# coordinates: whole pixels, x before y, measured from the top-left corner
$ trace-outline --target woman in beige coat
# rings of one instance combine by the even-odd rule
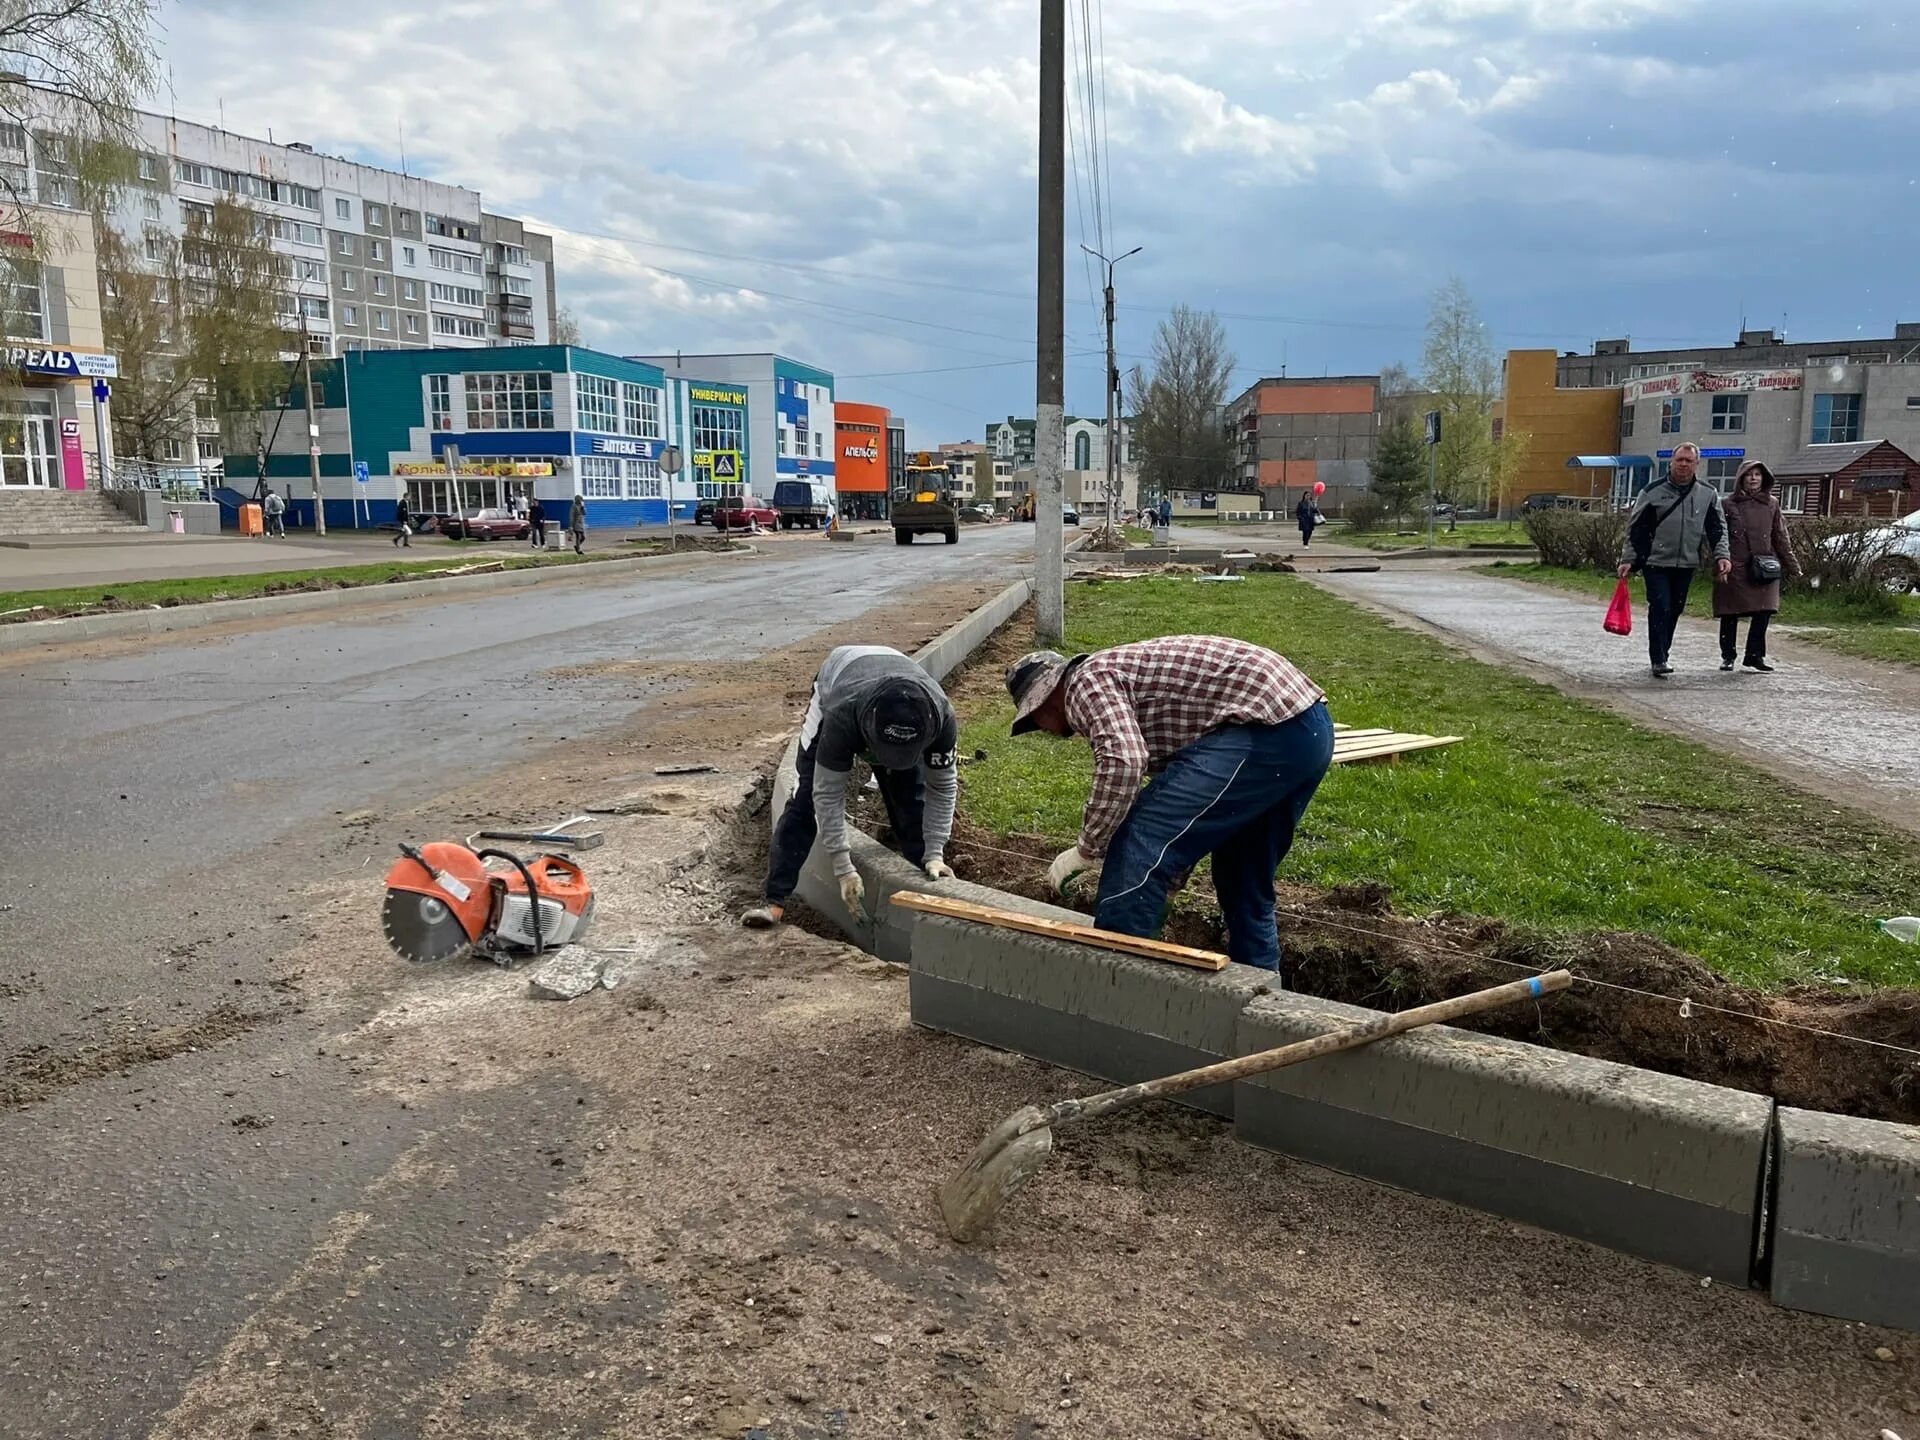
[[[1798,573],[1782,513],[1774,496],[1775,479],[1764,464],[1755,460],[1741,467],[1732,493],[1723,502],[1730,545],[1731,570],[1725,579],[1715,581],[1713,609],[1720,621],[1721,671],[1734,670],[1740,618],[1749,618],[1749,629],[1742,665],[1755,671],[1770,672],[1774,667],[1766,660],[1766,636],[1770,621],[1779,608],[1783,579]]]

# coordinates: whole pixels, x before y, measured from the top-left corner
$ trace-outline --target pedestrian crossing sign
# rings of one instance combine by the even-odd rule
[[[712,476],[715,481],[740,479],[740,456],[738,451],[715,451],[712,455]]]

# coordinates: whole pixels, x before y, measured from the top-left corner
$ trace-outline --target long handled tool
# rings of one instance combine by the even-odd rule
[[[946,1226],[954,1239],[967,1244],[982,1235],[1009,1201],[1041,1167],[1053,1149],[1052,1129],[1067,1123],[1100,1117],[1140,1102],[1173,1097],[1200,1088],[1243,1079],[1325,1055],[1356,1048],[1405,1031],[1490,1010],[1518,1000],[1536,998],[1566,989],[1572,982],[1570,971],[1558,970],[1458,997],[1379,1017],[1363,1023],[1262,1052],[1085,1097],[1062,1100],[1046,1108],[1027,1106],[1007,1117],[981,1142],[963,1170],[940,1187],[939,1200]]]

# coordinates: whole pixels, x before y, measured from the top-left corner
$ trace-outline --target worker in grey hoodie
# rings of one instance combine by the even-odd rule
[[[1711,551],[1717,579],[1724,581],[1731,571],[1729,536],[1719,494],[1712,486],[1698,483],[1699,448],[1689,441],[1674,446],[1668,477],[1648,487],[1637,500],[1630,514],[1617,573],[1622,580],[1637,571],[1642,572],[1647,596],[1649,652],[1653,677],[1664,679],[1673,673],[1669,658],[1672,640],[1694,575],[1703,557]]]
[[[943,857],[951,832],[958,791],[955,755],[957,720],[944,692],[915,660],[885,646],[843,646],[832,650],[817,674],[799,742],[796,786],[773,832],[763,906],[747,910],[741,922],[752,929],[777,926],[816,838],[830,858],[845,906],[859,914],[865,887],[850,857],[846,813],[854,758],[865,758],[874,770],[897,848],[933,880],[954,878]]]

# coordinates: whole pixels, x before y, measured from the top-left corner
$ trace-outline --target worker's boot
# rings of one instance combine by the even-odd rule
[[[741,923],[745,928],[763,930],[775,928],[783,922],[784,906],[771,903],[749,909],[741,916]]]

